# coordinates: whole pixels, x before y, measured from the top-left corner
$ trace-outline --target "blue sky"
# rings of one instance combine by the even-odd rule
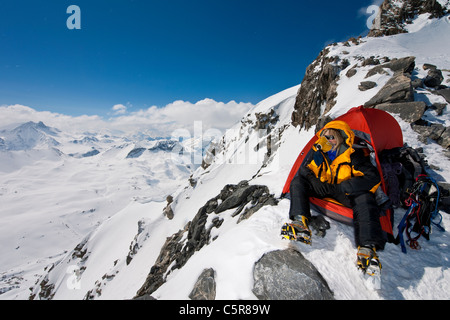
[[[317,56],[326,44],[347,39],[352,36],[365,35],[368,31],[366,24],[369,14],[363,13],[374,1],[365,1],[235,0],[51,0],[42,1],[5,0],[0,5],[0,105],[22,104],[41,111],[45,110],[76,116],[84,114],[106,116],[116,104],[125,105],[130,112],[155,106],[162,107],[176,100],[195,102],[208,98],[226,103],[231,101],[256,103],[269,96],[300,83],[306,68]],[[81,8],[81,30],[69,30],[65,24],[70,15],[65,11],[73,3]]]

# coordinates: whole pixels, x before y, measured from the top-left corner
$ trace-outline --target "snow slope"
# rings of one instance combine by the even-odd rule
[[[65,157],[56,160],[44,161],[35,159],[19,169],[1,172],[0,199],[8,205],[1,212],[3,223],[0,232],[2,246],[1,277],[3,293],[0,299],[28,299],[31,292],[36,299],[47,289],[51,290],[53,299],[131,299],[143,284],[166,239],[185,227],[207,201],[217,195],[226,184],[249,180],[251,184],[267,185],[272,193],[279,196],[288,174],[299,152],[314,134],[314,127],[307,131],[290,126],[290,119],[299,85],[266,99],[258,104],[217,143],[216,155],[208,167],[195,170],[191,176],[196,182],[195,187],[188,183],[186,168],[175,168],[161,156],[146,159],[123,159],[136,146],[123,144],[121,148],[110,146],[97,155],[85,158]],[[403,254],[399,246],[388,244],[380,256],[383,266],[382,290],[367,290],[355,264],[355,249],[352,227],[327,219],[331,225],[325,238],[313,237],[312,246],[297,245],[298,250],[313,263],[328,283],[336,299],[411,299],[450,299],[450,239],[448,233],[433,232],[430,241],[419,241],[423,249]],[[257,299],[252,292],[254,263],[267,251],[288,248],[289,242],[280,239],[280,226],[288,220],[289,200],[283,198],[277,206],[266,206],[238,225],[228,210],[217,215],[224,220],[221,227],[212,231],[217,238],[195,253],[181,269],[175,269],[167,276],[167,281],[151,295],[158,299],[187,299],[198,277],[205,268],[213,268],[216,272],[217,299]],[[351,67],[361,57],[393,57],[416,56],[416,76],[421,76],[423,63],[432,63],[443,69],[450,69],[450,42],[444,41],[450,33],[448,16],[438,20],[426,21],[421,15],[409,29],[416,32],[381,38],[364,38],[362,44],[348,47],[341,44],[330,48],[330,54],[349,58]],[[362,93],[356,89],[369,67],[361,67],[353,78],[340,77],[337,102],[329,114],[334,117],[369,100],[388,80],[392,74],[375,76],[370,79],[379,85]],[[417,140],[417,135],[406,122],[395,116],[403,129],[404,139],[411,147],[423,147],[429,163],[439,168],[430,174],[441,181],[450,181],[450,161],[440,146],[434,143],[424,144]],[[173,196],[174,219],[168,220],[162,213],[168,193]],[[257,124],[262,115],[278,116],[277,121],[260,130]],[[450,230],[450,216],[442,212],[444,229]],[[426,103],[443,102],[442,96],[427,96]],[[450,115],[447,108],[439,119],[448,126]],[[267,156],[267,136],[272,136],[272,155]],[[397,225],[405,211],[396,208],[395,219]],[[131,262],[126,263],[132,247],[136,248]],[[427,111],[426,117],[436,119],[432,111]],[[216,215],[211,215],[206,222],[209,226]],[[448,70],[444,75],[444,84],[450,77]]]

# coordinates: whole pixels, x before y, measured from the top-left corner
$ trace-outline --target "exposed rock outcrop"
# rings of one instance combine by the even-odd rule
[[[381,73],[386,73],[384,69],[389,69],[395,73],[409,74],[409,78],[414,71],[415,65],[415,56],[408,56],[410,57],[399,58],[401,59],[396,58],[392,59],[387,58],[388,61],[382,64],[378,64],[374,67],[367,73],[366,78],[370,77],[378,73],[383,74]]]
[[[329,49],[325,48],[311,65],[308,66],[301,85],[298,92],[292,116],[292,125],[297,126],[304,127],[308,129],[316,123],[318,118],[324,113],[330,110],[336,103],[335,99],[337,95],[336,89],[340,71],[348,66],[348,61],[343,61],[338,57],[328,57]]]
[[[414,101],[414,95],[412,87],[410,78],[401,73],[398,73],[392,77],[380,91],[370,100],[366,102],[365,106],[371,106],[383,103],[408,102]]]
[[[240,215],[236,223],[248,218],[265,205],[276,205],[277,201],[266,186],[254,185],[249,185],[248,181],[243,181],[236,185],[229,184],[225,186],[217,196],[211,199],[203,206],[199,210],[193,219],[185,225],[184,229],[178,231],[178,232],[167,238],[154,265],[153,265],[145,282],[137,293],[137,297],[150,295],[161,286],[165,282],[168,275],[174,270],[183,267],[193,254],[215,239],[211,239],[211,230],[214,228],[220,228],[225,218],[218,216],[208,219],[211,214],[219,214],[229,210],[235,210],[228,216],[232,218]]]
[[[146,223],[145,219],[142,219],[138,221],[138,231],[134,238],[129,247],[129,252],[126,258],[126,263],[128,266],[141,247],[142,243],[145,242],[149,235],[146,231],[147,224]]]
[[[385,0],[380,7],[380,10],[373,24],[376,27],[371,30],[368,35],[370,37],[376,37],[393,35],[407,32],[406,26],[412,22],[412,20],[417,14],[430,13],[430,18],[439,18],[445,15],[447,12],[446,8],[443,8],[439,2],[435,0],[401,0],[395,1],[389,0]]]

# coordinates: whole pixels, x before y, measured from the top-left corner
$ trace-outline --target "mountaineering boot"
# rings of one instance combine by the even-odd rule
[[[306,244],[311,245],[311,231],[308,225],[308,219],[304,216],[299,216],[291,223],[285,223],[282,228],[281,235],[285,238],[289,240],[293,240],[302,242]]]
[[[357,267],[363,271],[366,274],[370,276],[380,276],[382,267],[374,247],[360,246],[357,253]]]

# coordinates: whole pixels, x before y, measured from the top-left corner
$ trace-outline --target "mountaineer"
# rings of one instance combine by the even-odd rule
[[[376,251],[384,249],[386,240],[383,233],[380,221],[380,214],[381,210],[378,206],[374,194],[381,182],[379,173],[376,167],[372,165],[369,154],[365,154],[364,149],[354,148],[355,135],[347,123],[339,120],[328,122],[317,134],[318,140],[313,146],[310,154],[291,181],[289,190],[291,201],[289,216],[293,223],[284,226],[285,230],[295,235],[296,240],[311,244],[311,232],[309,224],[311,220],[310,203],[310,197],[322,199],[333,202],[337,202],[353,210],[353,219],[355,242],[358,248],[357,255],[357,266],[364,272],[370,275],[378,275],[381,270],[381,264]]]

